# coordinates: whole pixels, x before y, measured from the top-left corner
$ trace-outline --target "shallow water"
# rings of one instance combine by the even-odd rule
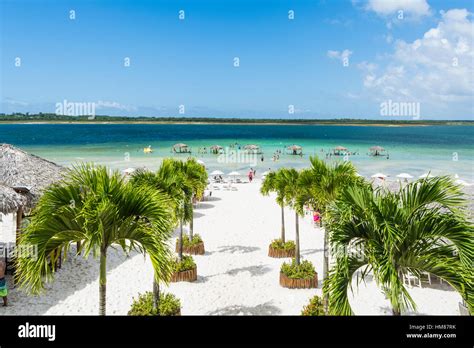
[[[353,162],[361,174],[367,176],[380,172],[393,176],[404,171],[417,176],[429,171],[433,174],[458,174],[464,181],[473,182],[474,146],[473,128],[469,126],[382,127],[366,126],[279,125],[206,125],[187,124],[183,125],[143,124],[0,124],[0,143],[9,143],[63,165],[84,161],[105,164],[113,168],[144,167],[156,170],[162,158],[172,156],[171,147],[176,143],[183,142],[190,146],[192,155],[204,161],[209,170],[220,169],[225,172],[233,170],[245,172],[251,167],[257,169],[257,173],[284,166],[307,167],[310,154],[324,157],[334,146],[342,145],[355,155],[344,158]],[[247,144],[257,144],[262,148],[264,161],[258,156],[245,155],[239,148]],[[208,148],[216,143],[227,149],[227,155],[198,154],[199,148]],[[389,158],[367,156],[368,149],[376,144],[388,150]],[[296,144],[303,146],[303,157],[284,154],[286,146]],[[154,150],[153,154],[143,154],[143,148],[150,144]],[[271,159],[277,149],[283,152],[276,162]],[[230,156],[230,145],[234,145],[235,156]],[[185,159],[189,154],[175,155]],[[343,155],[331,159],[344,160]]]

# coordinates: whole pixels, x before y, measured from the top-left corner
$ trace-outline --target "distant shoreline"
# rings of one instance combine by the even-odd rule
[[[146,118],[142,117],[136,118],[131,118],[108,116],[98,116],[94,119],[90,120],[85,116],[76,117],[51,115],[0,115],[0,124],[99,124],[160,124],[189,125],[191,124],[200,125],[291,125],[295,126],[300,125],[353,126],[397,127],[409,127],[432,126],[440,125],[443,126],[474,126],[474,121],[468,120],[394,120],[377,120],[333,119],[324,120],[318,119],[297,119],[293,120],[285,119],[262,119],[208,118]]]

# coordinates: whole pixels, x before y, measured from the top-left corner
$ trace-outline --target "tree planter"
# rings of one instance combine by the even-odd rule
[[[295,257],[295,248],[287,250],[285,249],[281,249],[273,248],[271,244],[269,246],[269,250],[268,255],[269,257],[278,258],[285,258],[289,257],[291,258]]]
[[[314,277],[309,279],[295,279],[287,277],[284,273],[280,272],[280,284],[282,287],[291,288],[317,288],[318,284],[317,273],[315,273]]]
[[[196,244],[187,246],[183,245],[183,253],[185,253],[193,255],[204,255],[205,253],[204,243],[202,242]],[[179,252],[179,239],[176,243],[176,252]]]
[[[197,280],[197,266],[191,269],[173,273],[171,277],[171,282],[178,282],[183,281],[192,282]]]

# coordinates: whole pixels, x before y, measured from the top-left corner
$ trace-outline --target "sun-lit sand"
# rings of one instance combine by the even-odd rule
[[[317,289],[290,290],[279,286],[279,268],[284,259],[274,259],[267,256],[269,242],[280,235],[280,210],[274,201],[274,197],[264,197],[259,194],[259,180],[249,184],[237,184],[238,191],[214,190],[211,199],[202,202],[195,211],[195,231],[203,237],[207,253],[202,256],[194,256],[198,269],[198,280],[193,283],[171,283],[166,290],[175,294],[182,300],[182,315],[297,315],[312,296],[321,293],[321,282]],[[94,315],[98,313],[98,261],[90,257],[87,261],[81,257],[69,257],[57,275],[54,282],[47,285],[46,291],[41,296],[29,296],[10,286],[9,298],[11,305],[6,308],[0,307],[0,315],[64,315]],[[151,290],[153,273],[150,261],[137,253],[126,257],[121,250],[110,249],[108,253],[107,315],[126,315],[134,298],[140,293]],[[422,288],[414,287],[409,290],[418,307],[418,314],[442,314],[459,315],[458,304],[460,296],[447,285],[437,283],[430,286],[424,283]],[[362,284],[350,301],[356,314],[391,314],[389,303],[369,278],[366,285]],[[303,258],[312,261],[320,277],[322,276],[323,244],[322,230],[313,227],[309,215],[300,221],[300,239]],[[287,239],[294,239],[294,211],[286,210]],[[11,284],[10,276],[7,283]]]

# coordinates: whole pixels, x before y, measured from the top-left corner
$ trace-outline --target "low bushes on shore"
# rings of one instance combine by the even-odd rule
[[[185,255],[181,261],[178,259],[174,260],[173,265],[172,263],[173,271],[173,272],[178,273],[176,272],[181,272],[189,270],[196,268],[196,264],[191,256],[187,256]]]
[[[291,279],[311,279],[315,277],[316,273],[315,269],[313,265],[310,261],[306,260],[302,261],[298,266],[294,258],[291,263],[283,263],[281,267],[281,273],[282,273]]]
[[[322,299],[318,296],[316,294],[310,301],[308,305],[304,306],[302,311],[301,314],[303,316],[321,316],[325,315],[324,307],[324,303]]]
[[[296,246],[294,241],[288,241],[284,242],[280,239],[276,239],[272,241],[270,246],[274,249],[279,250],[283,250],[287,251],[294,250]]]
[[[138,299],[134,299],[130,310],[128,313],[129,316],[173,316],[180,315],[181,305],[180,301],[177,297],[172,294],[168,293],[164,293],[160,294],[160,298],[158,306],[158,310],[154,308],[154,297],[152,292],[147,292],[143,294],[139,294]]]

